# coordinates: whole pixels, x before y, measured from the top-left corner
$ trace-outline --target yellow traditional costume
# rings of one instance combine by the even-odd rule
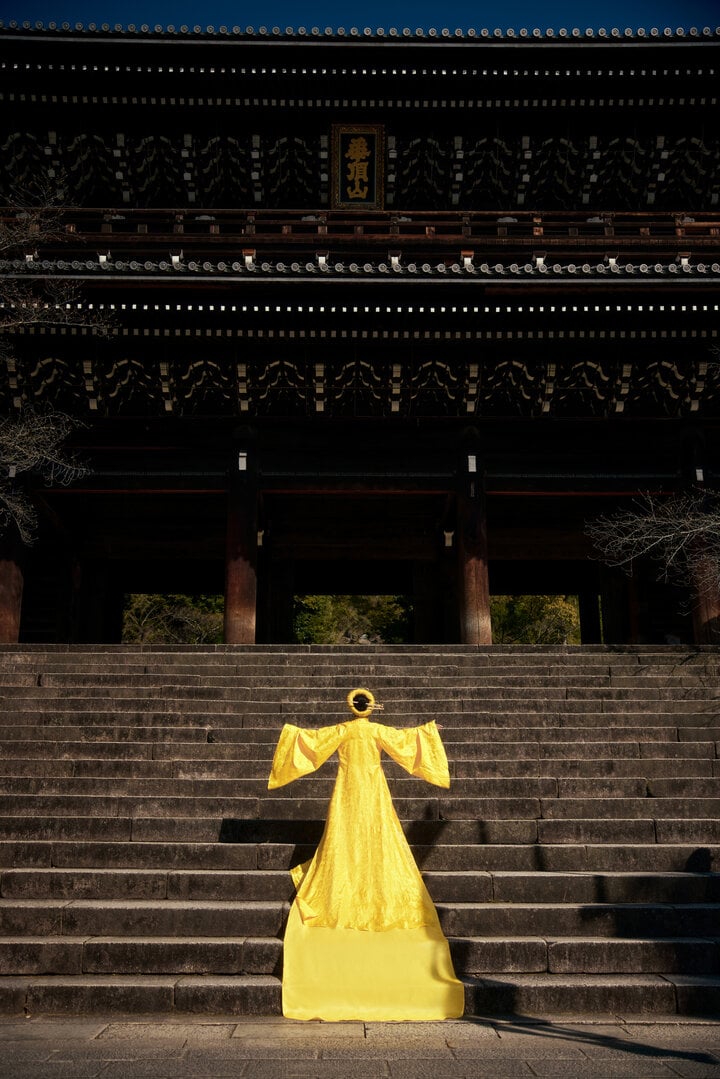
[[[447,760],[435,721],[411,729],[395,729],[367,720],[376,703],[368,690],[354,690],[347,699],[356,719],[314,731],[287,724],[280,734],[268,786],[273,790],[317,769],[337,750],[340,764],[323,835],[312,860],[291,870],[297,891],[288,920],[284,944],[283,1015],[298,1019],[351,1020],[438,1020],[463,1015],[463,987],[455,976],[448,945],[394,809],[381,764],[381,749],[411,774],[446,789],[450,784]]]

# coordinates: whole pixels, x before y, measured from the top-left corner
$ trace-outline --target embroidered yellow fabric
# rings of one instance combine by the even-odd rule
[[[283,1013],[294,1018],[387,1020],[440,1019],[462,1015],[463,987],[454,975],[448,945],[394,809],[381,764],[381,749],[411,774],[446,789],[450,785],[447,758],[434,721],[411,729],[396,729],[360,718],[314,731],[287,724],[280,734],[268,786],[272,790],[316,770],[337,750],[340,764],[322,838],[313,860],[291,870],[297,890],[286,931],[284,947]]]

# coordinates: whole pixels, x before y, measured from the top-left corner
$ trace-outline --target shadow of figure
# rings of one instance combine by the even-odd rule
[[[652,1021],[646,1028],[649,1036],[647,1041],[633,1039],[632,1020],[609,1021],[606,1025],[617,1026],[628,1033],[626,1037],[596,1031],[591,1026],[585,1027],[517,1014],[511,1007],[506,1019],[499,1019],[497,1015],[480,1013],[465,1017],[460,1021],[464,1024],[480,1024],[493,1026],[499,1034],[517,1034],[574,1044],[592,1049],[626,1053],[628,1057],[628,1064],[633,1059],[663,1058],[667,1060],[720,1069],[720,1062],[717,1055],[709,1052],[673,1048],[659,1040],[652,1042]],[[510,985],[485,979],[486,984],[485,991],[501,991],[509,1004],[515,996]],[[602,1056],[589,1058],[597,1065],[596,1075],[601,1076]],[[642,1022],[647,1025],[649,1016],[644,1016]],[[611,1074],[620,1074],[614,1066]],[[640,1074],[633,1070],[630,1074]]]

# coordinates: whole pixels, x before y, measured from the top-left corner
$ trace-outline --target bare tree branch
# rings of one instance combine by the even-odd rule
[[[27,327],[68,325],[86,327],[96,334],[107,334],[109,326],[104,315],[83,304],[76,284],[69,280],[42,273],[43,249],[52,249],[66,237],[59,189],[51,190],[39,184],[34,190],[13,193],[12,204],[0,205],[0,258],[11,261],[10,271],[0,278],[0,361],[12,364],[14,360],[13,338]],[[16,528],[23,543],[32,545],[37,535],[38,515],[31,489],[39,483],[68,486],[88,472],[66,447],[67,438],[80,422],[60,412],[38,412],[27,406],[20,415],[0,419],[0,534]]]
[[[692,585],[700,595],[715,592],[720,584],[720,493],[696,489],[689,492],[663,497],[645,494],[635,502],[633,508],[586,522],[586,532],[603,562],[632,573],[634,561],[647,557],[659,565],[658,579]]]
[[[38,519],[37,511],[27,488],[34,481],[42,481],[46,486],[55,485],[68,486],[90,471],[66,448],[66,440],[74,429],[81,425],[78,421],[60,412],[42,413],[27,408],[21,415],[0,420],[0,534],[8,531],[14,523],[23,543],[30,545],[36,540]]]
[[[23,327],[34,324],[86,326],[100,336],[106,335],[109,329],[109,322],[103,313],[89,309],[81,303],[79,290],[71,281],[44,279],[40,286],[34,281],[4,278],[0,287],[0,336],[9,335]],[[6,350],[10,347],[6,340],[0,340],[0,348]]]
[[[0,335],[10,334],[25,326],[34,324],[88,326],[97,334],[108,333],[108,320],[104,315],[82,305],[79,291],[74,282],[38,273],[28,277],[4,275],[0,285]],[[12,205],[0,205],[0,258],[25,261],[28,272],[36,271],[42,248],[62,243],[66,236],[62,223],[63,213],[58,191],[38,185],[33,191],[14,192]],[[3,356],[10,354],[7,341],[0,341]]]

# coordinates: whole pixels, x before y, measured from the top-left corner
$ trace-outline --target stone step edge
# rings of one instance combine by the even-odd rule
[[[21,815],[0,813],[0,823],[7,827],[8,822],[31,822],[35,824],[62,821],[103,823],[142,824],[149,822],[165,822],[186,823],[198,825],[202,822],[220,825],[228,821],[245,823],[270,822],[279,827],[283,824],[314,823],[320,825],[325,823],[325,816],[288,818],[255,816],[251,817],[225,816],[221,814],[189,816],[174,816],[139,814],[133,816],[107,815],[103,816],[75,814],[26,814]],[[538,816],[524,817],[520,816],[502,817],[454,816],[450,818],[404,817],[398,814],[401,823],[430,825],[481,824],[499,825],[503,823],[517,826],[522,823],[529,824],[588,825],[597,826],[603,816],[544,817]],[[720,818],[711,816],[691,817],[664,816],[659,813],[647,816],[606,818],[615,826],[657,822],[681,824],[687,827],[691,824],[700,825],[708,825],[717,824]],[[635,799],[613,799],[613,801],[634,801],[660,810],[664,801],[677,802],[681,799],[639,798]],[[605,804],[609,799],[600,798],[596,799],[543,799],[547,801],[561,802],[566,801],[579,801]],[[486,798],[482,801],[497,803],[502,802],[513,803],[519,800],[511,798]],[[604,846],[630,845],[616,842],[608,844],[600,844],[586,839],[581,845]],[[426,798],[395,799],[395,804],[406,801],[410,802],[431,801],[433,796]],[[232,840],[215,841],[221,845],[240,844]],[[327,803],[327,799],[307,798],[304,802],[322,802]],[[190,839],[184,841],[172,840],[172,842],[185,842],[190,844],[204,841]],[[463,841],[461,843],[448,845],[484,845],[481,841],[476,844]],[[101,838],[88,838],[87,843],[103,842]],[[30,837],[25,840],[21,839],[8,840],[14,842],[33,841]],[[249,845],[256,845],[262,841],[249,840]],[[705,801],[720,802],[720,799],[701,799]],[[285,843],[295,843],[299,840],[288,839]],[[536,846],[555,845],[538,842]],[[103,801],[102,796],[97,796],[97,802]],[[64,842],[60,838],[49,842]],[[73,839],[74,843],[83,842],[78,839]],[[242,800],[251,803],[252,798]],[[482,799],[461,799],[475,801]],[[525,801],[538,801],[532,798]]]
[[[232,947],[247,941],[282,946],[282,936],[272,936],[257,934],[243,934],[232,936],[148,934],[144,936],[130,933],[126,936],[104,933],[71,935],[65,934],[32,935],[25,933],[10,933],[0,938],[0,948],[16,945],[35,945],[41,947],[47,944],[77,947],[85,944],[134,946],[141,947],[145,945],[173,945],[200,949],[207,945],[224,945]],[[632,937],[575,936],[559,933],[547,933],[500,935],[460,935],[447,933],[448,941],[460,944],[494,944],[501,943],[509,947],[530,943],[571,945],[579,947],[595,944],[603,946],[620,947],[638,945],[720,945],[720,938],[706,935],[680,936],[676,935]]]
[[[0,1013],[7,1015],[65,1015],[212,1014],[279,1015],[281,1011],[281,980],[274,975],[200,976],[160,976],[83,975],[77,976],[0,976]],[[670,1016],[703,1014],[708,1015],[720,1013],[720,977],[664,974],[646,975],[575,975],[533,974],[461,979],[465,988],[466,1015],[525,1016],[556,1018],[561,1015],[580,1015],[591,1011],[597,1014]]]
[[[125,910],[138,912],[146,910],[231,911],[257,912],[289,910],[290,899],[245,900],[168,898],[150,899],[121,899],[51,898],[0,898],[0,911],[78,910],[91,911]],[[670,910],[683,914],[695,911],[718,911],[718,931],[720,935],[720,902],[649,902],[635,903],[618,901],[602,902],[590,902],[586,901],[564,902],[467,901],[439,900],[434,905],[440,912],[446,910],[495,912],[502,911],[533,911],[540,908],[544,913],[553,911],[601,913],[611,911],[629,912],[639,909],[665,911]],[[719,940],[720,938],[704,935],[703,940]],[[39,939],[43,939],[43,933],[34,935]]]
[[[713,822],[720,820],[720,796],[700,796],[684,799],[680,796],[657,797],[641,796],[557,797],[546,795],[511,796],[454,794],[450,791],[439,795],[434,792],[407,797],[400,793],[393,799],[400,820],[453,822],[480,820],[528,820],[548,822],[590,820],[597,821],[607,816],[598,810],[610,803],[616,808],[625,803],[622,808],[647,807],[648,812],[635,816],[611,816],[611,821],[698,820]],[[113,806],[117,802],[117,813],[105,813],[102,819],[119,822],[143,820],[174,821],[273,819],[278,821],[296,819],[292,816],[265,818],[237,814],[240,809],[252,809],[258,801],[278,808],[279,804],[310,810],[317,809],[320,803],[327,805],[328,793],[311,795],[261,795],[249,793],[245,796],[142,795],[102,794],[72,795],[50,794],[0,795],[0,799],[21,803],[18,812],[0,812],[0,821],[40,819],[67,820],[100,819],[99,815],[89,811],[100,805]],[[435,817],[403,817],[404,803],[433,804],[441,801],[444,808],[453,809],[457,803],[480,802],[506,809],[521,802],[530,815],[480,817],[475,813],[469,816]],[[668,811],[680,804],[687,805],[694,803],[709,803],[706,807],[694,805],[704,815],[685,818]],[[203,807],[206,811],[195,816],[171,811],[197,802],[210,802],[223,804]],[[49,808],[37,813],[27,812],[33,803],[38,804],[42,799]],[[544,815],[545,809],[561,808],[571,815]],[[64,801],[71,804],[63,806],[63,810],[79,809],[87,812],[59,812],[61,807],[51,804]],[[131,806],[139,811],[123,815],[120,803]],[[580,808],[596,811],[592,816],[572,814]]]
[[[235,843],[201,840],[139,840],[15,839],[1,838],[0,843],[0,871],[47,869],[93,872],[93,868],[86,865],[37,865],[17,866],[15,859],[22,849],[35,853],[67,855],[70,851],[83,852],[89,847],[96,853],[122,852],[143,854],[157,852],[159,859],[158,867],[149,867],[150,872],[172,872],[167,867],[168,856],[184,852],[192,852],[200,854],[237,848],[271,853],[291,847],[313,848],[317,846],[317,841],[290,840],[286,842],[251,841],[246,843]],[[411,849],[420,854],[430,851],[454,850],[458,847],[489,847],[496,852],[536,852],[540,849],[566,854],[572,852],[614,852],[643,851],[651,858],[661,852],[674,852],[682,858],[697,851],[697,843],[688,841],[667,843],[614,842],[598,843],[586,841],[555,843],[520,842],[512,843],[463,842],[454,844],[439,843],[427,844],[411,843]],[[599,870],[586,869],[567,871],[594,875],[617,872],[647,874],[651,870]],[[562,870],[536,870],[524,869],[506,872],[535,872],[541,876]],[[707,845],[708,854],[720,853],[720,843]],[[5,866],[1,860],[5,849],[12,854],[12,860]],[[669,871],[685,877],[693,873],[683,870]],[[112,867],[120,871],[138,868],[131,866]],[[185,871],[202,872],[202,867]],[[479,872],[501,872],[493,869]]]
[[[591,880],[604,879],[637,881],[638,878],[658,881],[670,878],[683,881],[696,879],[706,881],[720,880],[720,871],[707,872],[662,870],[634,871],[628,870],[486,870],[462,869],[458,870],[422,870],[423,877],[461,877],[470,876],[503,880],[525,878]],[[286,877],[290,871],[283,869],[267,869],[245,868],[216,870],[212,869],[113,867],[88,868],[63,866],[3,866],[0,862],[0,875],[66,875],[73,878],[78,875],[111,876],[121,874],[132,876],[154,876],[183,877],[200,875],[210,877],[236,877],[250,874],[254,877]],[[133,845],[151,847],[155,846],[165,848],[168,844],[147,842]],[[439,845],[425,846],[413,844],[414,849],[436,850]],[[3,840],[0,844],[0,851],[4,842],[16,846],[21,841]],[[263,844],[262,847],[292,845],[296,844]],[[656,850],[661,844],[655,844],[647,849]],[[29,841],[50,844],[54,841]],[[635,848],[637,844],[628,844]]]

